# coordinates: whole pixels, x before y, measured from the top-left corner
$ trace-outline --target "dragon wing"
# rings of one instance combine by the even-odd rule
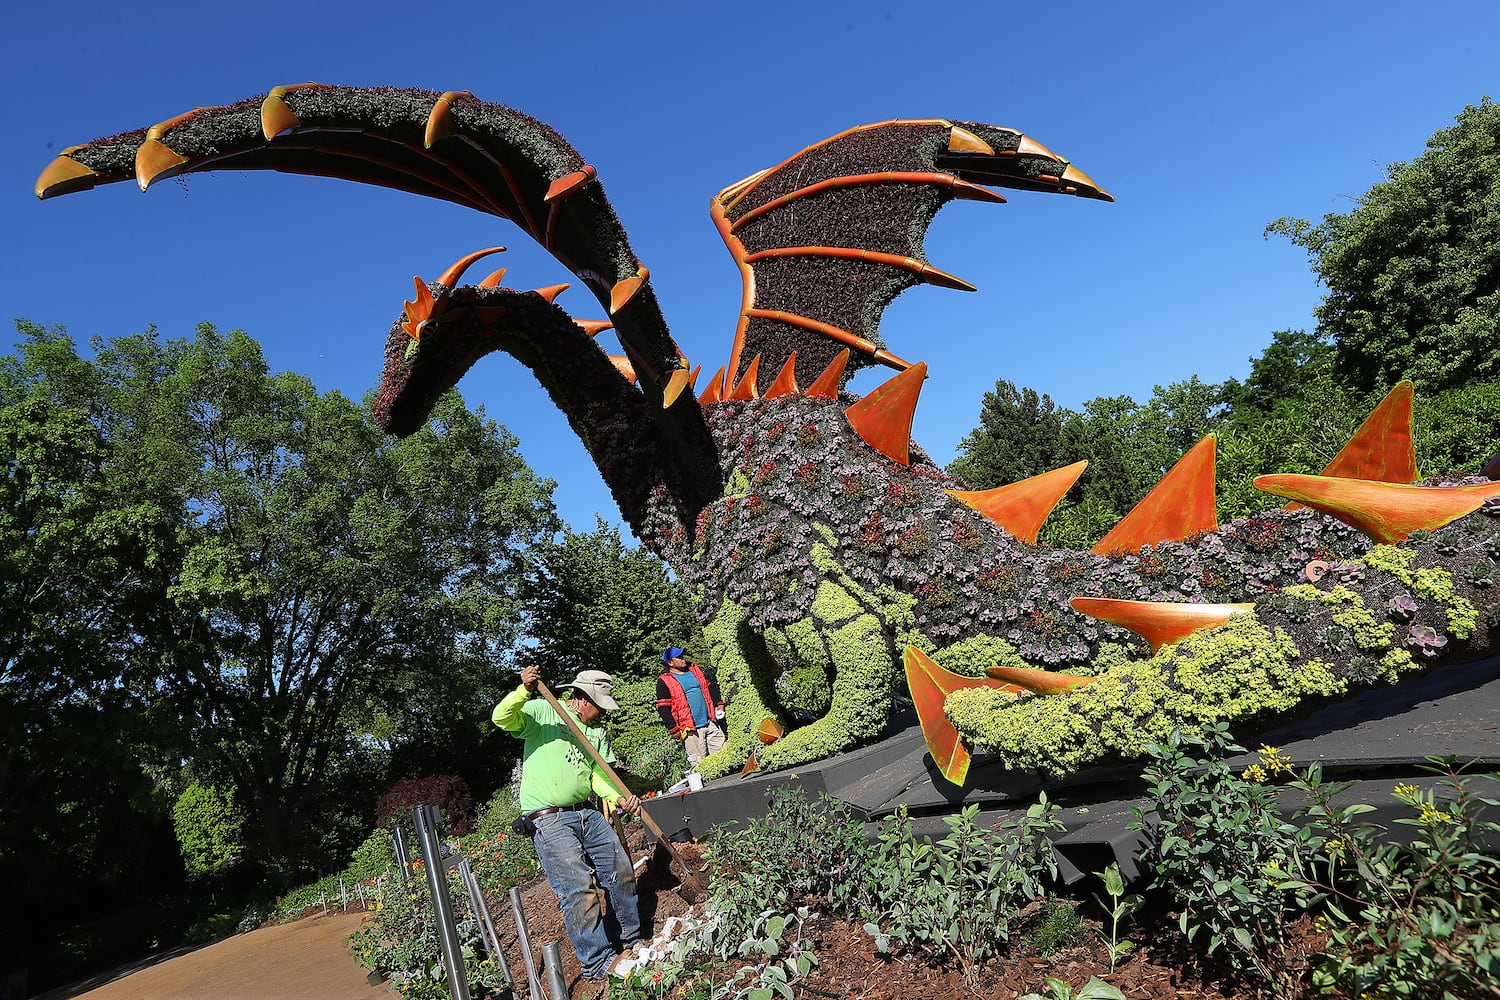
[[[776,166],[759,172],[721,191],[711,203],[712,217],[742,274],[743,297],[731,354],[721,386],[709,386],[710,397],[727,396],[758,356],[760,371],[778,372],[796,352],[795,373],[800,385],[824,371],[845,348],[852,350],[844,380],[860,365],[883,364],[903,371],[911,365],[885,349],[877,331],[882,311],[902,290],[922,282],[973,291],[973,286],[927,264],[921,248],[927,227],[939,208],[952,198],[1000,202],[1005,198],[984,184],[1113,200],[1085,174],[1037,142],[1014,130],[976,123],[923,119],[897,120],[854,128],[805,149]]]
[[[580,278],[606,309],[669,452],[674,454],[688,495],[678,498],[693,511],[719,491],[719,472],[712,441],[695,400],[685,391],[688,366],[670,335],[647,277],[598,181],[593,167],[551,127],[512,109],[477,99],[467,92],[329,86],[309,83],[275,88],[269,94],[226,106],[196,109],[156,125],[66,149],[40,175],[35,192],[43,199],[134,177],[143,191],[156,180],[196,171],[265,169],[354,180],[453,202],[512,221]]]

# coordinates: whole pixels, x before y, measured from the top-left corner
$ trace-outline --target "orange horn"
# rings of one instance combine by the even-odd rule
[[[919,362],[910,368],[897,374],[867,395],[846,408],[845,415],[850,425],[865,442],[891,460],[903,465],[908,465],[912,421],[927,367],[925,362]]]
[[[1163,645],[1177,642],[1198,630],[1222,625],[1234,615],[1254,611],[1253,603],[1228,603],[1224,604],[1139,601],[1084,597],[1073,597],[1069,603],[1075,610],[1096,619],[1129,629],[1144,638],[1155,652]]]
[[[1143,546],[1184,538],[1196,532],[1214,530],[1217,526],[1215,500],[1215,438],[1211,433],[1179,460],[1158,483],[1091,551],[1103,555],[1137,551]]]
[[[1089,463],[1085,460],[1007,485],[984,491],[946,491],[953,497],[998,524],[1014,537],[1029,544],[1035,544],[1041,526]]]

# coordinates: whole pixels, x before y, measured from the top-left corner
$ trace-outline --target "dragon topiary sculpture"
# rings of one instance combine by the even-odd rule
[[[1227,719],[1243,734],[1314,704],[1485,649],[1500,606],[1488,593],[1500,560],[1500,485],[1485,480],[1414,486],[1410,383],[1399,385],[1322,477],[1266,476],[1257,485],[1299,502],[1219,527],[1214,514],[1212,438],[1199,445],[1090,553],[1037,547],[1037,527],[1082,471],[1083,463],[993,491],[966,492],[909,442],[911,417],[926,371],[885,350],[876,329],[884,307],[913,283],[971,287],[925,262],[921,245],[928,222],[949,199],[1004,202],[994,186],[1112,200],[1089,177],[1029,137],[1007,128],[937,119],[899,120],[851,129],[724,189],[711,203],[712,218],[742,274],[744,291],[728,362],[704,383],[670,338],[644,266],[636,258],[591,166],[547,125],[469,94],[300,84],[65,150],[38,179],[40,198],[132,177],[141,185],[189,171],[263,169],[340,177],[446,199],[512,221],[559,259],[607,308],[609,320],[575,320],[552,302],[564,286],[523,291],[500,287],[503,270],[461,286],[464,269],[498,247],[472,254],[417,291],[388,335],[376,418],[393,434],[411,433],[478,358],[500,349],[528,366],[582,439],[633,531],[694,587],[719,676],[735,689],[729,746],[702,766],[713,777],[757,759],[762,768],[784,767],[834,754],[876,737],[887,721],[904,672],[938,770],[962,783],[972,747],[999,754],[1008,766],[1056,773],[1135,755],[1173,729]],[[825,696],[821,717],[763,748],[755,739],[763,721],[785,715],[785,678]],[[854,370],[876,364],[898,373],[862,399],[842,390]],[[612,327],[623,354],[610,357],[594,338]]]

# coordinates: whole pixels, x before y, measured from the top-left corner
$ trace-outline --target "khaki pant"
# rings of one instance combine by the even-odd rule
[[[690,769],[696,769],[698,765],[708,754],[721,749],[726,745],[726,736],[716,723],[712,722],[688,733],[684,741],[684,747]]]

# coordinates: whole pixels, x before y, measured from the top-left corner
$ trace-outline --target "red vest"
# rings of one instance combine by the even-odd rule
[[[681,682],[674,676],[675,671],[668,669],[658,677],[665,682],[669,693],[669,699],[658,701],[658,707],[669,706],[674,722],[674,732],[695,731],[696,727]],[[697,679],[705,701],[709,724],[713,723],[716,717],[716,705],[710,692],[709,682],[702,672],[695,664],[689,663],[686,668]]]

